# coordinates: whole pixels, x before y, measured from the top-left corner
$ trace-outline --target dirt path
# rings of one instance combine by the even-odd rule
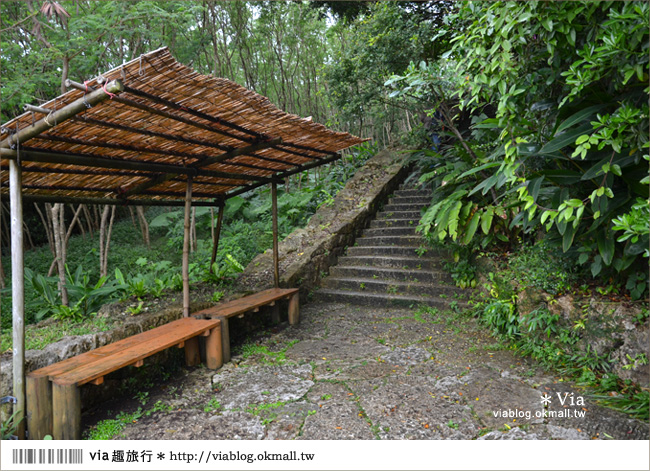
[[[300,325],[264,337],[255,344],[244,345],[231,362],[216,373],[204,368],[185,370],[182,375],[162,388],[150,391],[144,409],[152,412],[129,424],[116,438],[143,439],[512,439],[648,439],[648,425],[616,412],[597,406],[583,391],[544,372],[533,363],[504,350],[469,317],[455,313],[384,308],[370,308],[328,303],[313,303],[302,308]],[[106,416],[106,410],[129,411],[141,405],[134,400],[122,399],[85,418],[89,425]],[[513,417],[494,417],[500,410],[520,415]],[[550,403],[543,405],[542,395],[550,396]],[[576,411],[585,417],[571,417]]]

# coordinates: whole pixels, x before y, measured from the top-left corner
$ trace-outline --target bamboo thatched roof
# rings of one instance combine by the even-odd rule
[[[209,204],[301,171],[336,160],[340,150],[364,141],[348,133],[335,132],[322,125],[279,110],[266,98],[226,79],[203,75],[176,61],[165,47],[124,64],[97,78],[81,84],[70,82],[71,89],[66,93],[5,123],[0,134],[0,165],[6,170],[10,159],[19,159],[23,172],[23,197],[45,201],[117,201],[127,204],[180,204],[184,195],[187,175],[193,176],[193,198]],[[39,126],[46,128],[27,140],[16,134]],[[57,118],[76,105],[82,111],[72,113],[67,120],[56,123]],[[7,191],[7,172],[2,172],[1,191],[4,198]],[[106,88],[110,84],[124,91],[112,94]],[[92,100],[97,104],[80,107],[79,100]]]

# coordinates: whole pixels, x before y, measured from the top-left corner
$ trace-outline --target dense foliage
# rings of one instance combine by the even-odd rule
[[[644,2],[509,2],[465,3],[453,17],[450,41],[455,46],[444,55],[445,64],[423,63],[386,82],[404,100],[435,103],[429,112],[440,126],[447,126],[455,140],[438,152],[430,150],[419,154],[428,179],[439,189],[437,199],[421,221],[424,232],[435,239],[450,239],[464,245],[479,243],[484,247],[499,241],[510,244],[519,237],[536,236],[541,230],[578,264],[587,264],[592,275],[620,275],[635,300],[641,298],[647,285],[648,229],[648,4]],[[462,112],[472,112],[470,130],[459,130],[455,116]]]

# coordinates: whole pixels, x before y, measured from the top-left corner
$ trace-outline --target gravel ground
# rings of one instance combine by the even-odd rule
[[[202,367],[180,370],[173,378],[149,390],[144,398],[118,398],[84,414],[86,432],[103,419],[116,417],[116,411],[131,412],[139,407],[148,412],[113,437],[119,439],[330,439],[334,440],[355,439],[588,439],[607,438],[648,440],[648,425],[623,414],[597,406],[583,390],[544,371],[533,362],[502,349],[472,318],[451,312],[416,314],[416,310],[360,307],[341,304],[312,303],[302,307],[300,325],[292,328],[284,324],[235,349],[232,361],[216,372]],[[545,405],[542,396],[551,399]]]

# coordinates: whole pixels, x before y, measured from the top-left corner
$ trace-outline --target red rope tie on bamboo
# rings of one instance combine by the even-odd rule
[[[116,95],[110,92],[106,89],[106,84],[105,82],[102,86],[102,90],[103,89],[105,93],[109,95],[110,99],[114,99],[112,98],[116,96]]]
[[[84,81],[85,91],[85,93],[88,93],[88,81]]]

